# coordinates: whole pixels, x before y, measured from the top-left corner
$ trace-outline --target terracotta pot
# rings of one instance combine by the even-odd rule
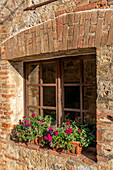
[[[34,144],[41,146],[43,146],[43,144],[42,144],[40,135],[36,136],[36,138],[34,140]]]
[[[71,152],[75,154],[76,152],[77,156],[79,153],[80,155],[83,149],[83,147],[79,145],[79,141],[73,141],[69,143],[72,145],[74,145],[75,149],[71,149]]]
[[[64,152],[64,149],[62,148],[55,147],[52,149],[58,152]]]

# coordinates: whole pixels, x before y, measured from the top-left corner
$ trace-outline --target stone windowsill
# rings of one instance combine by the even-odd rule
[[[46,152],[48,154],[52,154],[57,156],[66,157],[67,157],[71,159],[78,160],[76,161],[81,161],[87,164],[92,165],[96,165],[97,161],[96,163],[96,154],[90,150],[91,151],[86,150],[81,153],[83,154],[78,155],[74,154],[76,155],[69,153],[63,153],[55,151],[51,149],[49,149],[43,148],[37,145],[33,144],[26,144],[19,142],[19,143],[12,141],[10,141],[11,143],[25,147],[30,149],[42,151],[40,152]]]

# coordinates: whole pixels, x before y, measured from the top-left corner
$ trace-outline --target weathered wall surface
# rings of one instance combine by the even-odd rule
[[[43,162],[44,166],[43,168],[50,169],[58,169],[69,168],[67,164],[68,159],[74,161],[73,166],[75,170],[77,169],[92,169],[96,168],[108,170],[113,169],[113,144],[112,121],[107,117],[109,116],[113,117],[113,78],[113,46],[112,48],[113,40],[113,0],[75,0],[77,1],[60,0],[43,6],[31,11],[23,11],[24,9],[32,4],[31,0],[4,0],[0,2],[0,35],[1,49],[0,72],[0,168],[2,169],[37,169],[37,162],[39,165],[39,170],[41,169],[41,162]],[[9,135],[11,127],[24,115],[23,88],[23,61],[42,59],[53,57],[79,54],[88,53],[92,51],[89,47],[93,47],[93,54],[96,50],[97,70],[97,155],[97,159],[98,161],[96,167],[91,166],[81,163],[79,164],[71,158],[65,158],[49,155],[49,152],[45,153],[36,150],[34,151],[30,148],[23,147],[10,143]],[[55,164],[56,157],[58,158],[59,165]],[[46,162],[50,160],[51,158],[52,164]],[[44,2],[42,0],[38,2]],[[37,4],[37,1],[33,2]],[[27,153],[29,157],[28,159]]]
[[[35,25],[56,17],[62,14],[67,13],[80,11],[87,10],[95,9],[100,8],[113,8],[113,1],[111,0],[59,0],[43,6],[39,7],[34,10],[28,11],[22,11],[27,7],[33,5],[32,0],[3,0],[1,1],[0,2],[0,42],[1,42],[10,36],[24,29],[31,27]],[[37,3],[45,2],[42,0],[38,1],[34,0],[33,2],[36,4]]]

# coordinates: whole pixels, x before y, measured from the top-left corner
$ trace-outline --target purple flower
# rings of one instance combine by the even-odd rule
[[[43,119],[42,122],[45,122],[45,119]]]
[[[49,130],[50,134],[54,131],[52,130],[53,129]]]
[[[26,124],[25,127],[29,127],[29,124]]]

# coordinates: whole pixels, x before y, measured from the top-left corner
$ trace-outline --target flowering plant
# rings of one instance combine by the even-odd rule
[[[23,120],[19,120],[19,122],[16,129],[17,135],[17,139],[18,137],[19,141],[33,141],[33,139],[35,139],[37,135],[41,135],[39,136],[42,137],[42,135],[47,128],[49,124],[50,126],[51,122],[51,117],[47,116],[44,118],[40,117],[42,116],[37,116],[33,113],[31,118],[28,120],[24,115]]]
[[[31,118],[29,120],[25,117],[23,117],[23,120],[19,120],[19,122],[16,129],[16,134],[19,141],[31,141],[35,139],[38,134],[41,138],[41,142],[42,140],[43,144],[48,144],[50,147],[55,148],[61,148],[69,150],[73,148],[72,144],[70,144],[70,142],[75,141],[79,141],[80,146],[86,147],[90,144],[94,137],[92,133],[91,133],[89,129],[86,125],[82,125],[79,123],[75,121],[71,122],[68,118],[67,122],[63,123],[60,127],[56,127],[56,125],[52,125],[52,117],[48,116],[45,116],[44,118],[40,116],[37,116],[33,113]]]

